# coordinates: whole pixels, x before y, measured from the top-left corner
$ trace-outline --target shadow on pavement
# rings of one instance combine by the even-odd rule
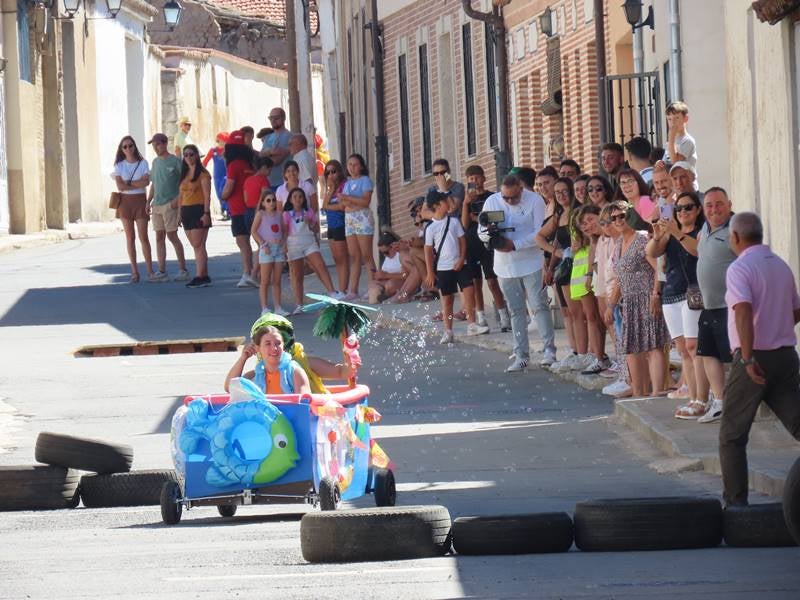
[[[208,527],[227,526],[238,526],[265,523],[298,522],[303,517],[305,513],[294,513],[265,514],[253,515],[237,515],[229,518],[217,517],[207,517],[193,518],[190,516],[176,525],[167,525],[162,522],[142,524],[136,524],[116,527],[112,529],[149,529],[172,528]],[[248,507],[240,508],[240,510],[246,510]]]

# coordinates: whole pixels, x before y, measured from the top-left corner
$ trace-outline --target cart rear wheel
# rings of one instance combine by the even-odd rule
[[[338,485],[331,477],[324,477],[319,484],[319,500],[321,511],[333,511],[337,509],[341,501],[341,493]]]
[[[376,506],[380,507],[387,506],[395,506],[396,500],[396,490],[395,479],[393,473],[390,469],[377,469],[374,474],[373,494],[374,492]]]
[[[237,506],[230,504],[228,505],[221,505],[217,507],[219,513],[221,517],[229,518],[234,516],[237,511]]]
[[[163,484],[160,499],[160,503],[162,519],[165,524],[173,525],[180,522],[182,513],[181,492],[180,485],[174,481],[169,481]]]

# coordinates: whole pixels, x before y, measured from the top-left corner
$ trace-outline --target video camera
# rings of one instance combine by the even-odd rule
[[[489,250],[494,250],[505,245],[505,237],[501,234],[515,231],[514,227],[499,227],[505,220],[505,213],[501,210],[480,212],[478,219],[480,227],[479,236]]]

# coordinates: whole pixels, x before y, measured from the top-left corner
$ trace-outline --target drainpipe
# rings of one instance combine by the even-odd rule
[[[375,147],[377,163],[376,178],[376,183],[378,194],[378,204],[377,208],[379,227],[391,226],[391,202],[390,204],[388,145],[385,123],[384,73],[383,62],[384,56],[381,35],[381,29],[378,18],[377,0],[371,0],[371,21],[368,25],[371,35],[375,89],[376,123]]]
[[[498,95],[498,149],[495,154],[496,173],[498,185],[503,177],[510,169],[513,162],[513,158],[509,142],[508,90],[509,89],[506,47],[506,31],[500,7],[496,5],[491,13],[484,13],[474,10],[471,5],[471,0],[462,0],[462,7],[466,15],[472,19],[488,23],[492,26],[492,30],[494,42],[494,53],[495,67],[497,71]]]
[[[670,84],[673,100],[683,100],[682,79],[681,38],[680,11],[680,4],[679,0],[670,0],[669,11],[670,15]]]
[[[594,0],[595,45],[597,61],[597,80],[600,135],[600,143],[604,144],[608,142],[607,110],[605,78],[607,73],[606,68],[606,54],[605,37],[604,14],[604,0]]]

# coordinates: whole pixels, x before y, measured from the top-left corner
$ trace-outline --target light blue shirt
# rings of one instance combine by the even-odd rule
[[[366,192],[374,190],[374,184],[368,176],[363,175],[355,179],[350,178],[346,181],[342,192],[346,195],[362,198]]]
[[[278,132],[273,132],[265,137],[262,144],[262,151],[270,149],[281,148],[287,150],[289,149],[289,141],[292,135],[289,130],[285,130]],[[270,185],[274,188],[281,185],[284,181],[283,174],[285,163],[291,158],[291,154],[287,154],[286,158],[280,163],[273,166],[268,177]]]

